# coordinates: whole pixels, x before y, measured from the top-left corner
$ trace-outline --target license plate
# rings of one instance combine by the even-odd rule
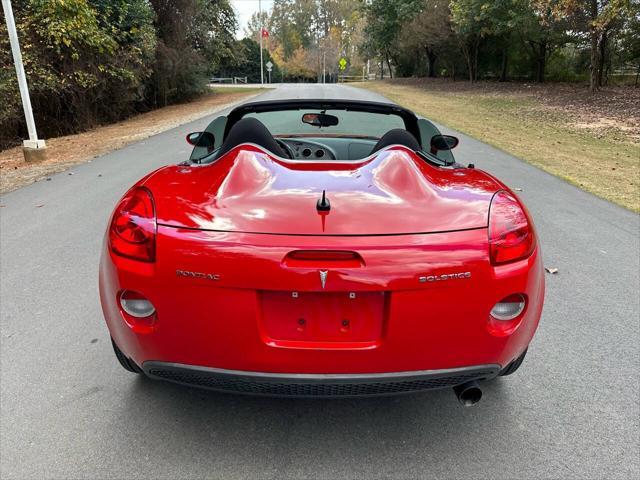
[[[373,348],[379,343],[383,328],[385,297],[385,292],[366,292],[362,293],[344,292],[283,292],[263,291],[261,295],[261,333],[266,343],[276,346],[294,348]]]

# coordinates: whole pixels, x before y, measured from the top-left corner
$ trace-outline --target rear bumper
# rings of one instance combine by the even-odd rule
[[[498,365],[504,367],[520,355],[530,343],[540,319],[544,290],[543,268],[538,251],[524,261],[492,268],[488,261],[487,232],[483,229],[442,234],[352,238],[332,237],[294,237],[181,230],[159,226],[157,241],[158,259],[153,265],[114,256],[104,247],[100,273],[100,291],[103,311],[111,336],[124,354],[139,366],[151,362],[179,365],[195,365],[212,369],[271,374],[345,375],[403,372],[439,372],[471,366]],[[317,265],[311,268],[283,264],[283,260],[292,249],[319,249],[359,251],[367,266],[345,267]],[[124,320],[117,298],[124,289],[136,291],[148,298],[156,308],[157,322],[152,332],[136,333]],[[489,329],[489,311],[498,300],[518,291],[527,296],[529,302],[516,329],[499,336]],[[315,295],[328,295],[327,302],[318,302],[327,318],[312,311],[307,318],[295,303]],[[470,271],[470,276],[446,281],[422,282],[420,276]],[[176,274],[176,269],[220,275],[218,279],[190,278]],[[326,288],[322,288],[318,270],[329,270]],[[339,320],[351,320],[343,341]],[[384,294],[383,307],[375,303],[371,296]],[[299,329],[301,317],[306,318],[308,330]],[[336,296],[345,298],[344,304],[335,303]],[[363,314],[371,307],[372,316]],[[285,303],[278,307],[280,295]],[[356,302],[367,299],[366,306]]]
[[[220,369],[164,362],[148,361],[143,363],[143,370],[150,378],[170,381],[176,383],[231,393],[271,396],[312,397],[344,397],[389,395],[452,387],[474,380],[486,380],[497,376],[500,370],[499,365],[485,365],[451,369],[370,374],[294,374],[250,372]]]

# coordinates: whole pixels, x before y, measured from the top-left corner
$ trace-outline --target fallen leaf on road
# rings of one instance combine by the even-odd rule
[[[548,273],[552,274],[556,274],[558,273],[558,269],[556,268],[549,267],[545,267],[545,269]]]
[[[74,175],[74,172],[69,172],[68,175]]]
[[[516,188],[518,187],[514,188],[515,191],[523,191],[522,188]]]
[[[39,208],[40,208],[44,206],[44,204],[39,204],[34,207]]]

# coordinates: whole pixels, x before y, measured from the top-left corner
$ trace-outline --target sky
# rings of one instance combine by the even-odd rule
[[[259,8],[259,0],[230,0],[237,14],[239,27],[236,33],[237,38],[243,38],[245,28],[253,13],[257,12]],[[262,0],[262,10],[271,10],[273,4],[273,0]]]

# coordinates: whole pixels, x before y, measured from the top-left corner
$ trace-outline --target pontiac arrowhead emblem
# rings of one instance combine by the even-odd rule
[[[328,271],[326,270],[320,270],[319,272],[322,289],[324,289],[326,284],[327,274],[328,276]]]

